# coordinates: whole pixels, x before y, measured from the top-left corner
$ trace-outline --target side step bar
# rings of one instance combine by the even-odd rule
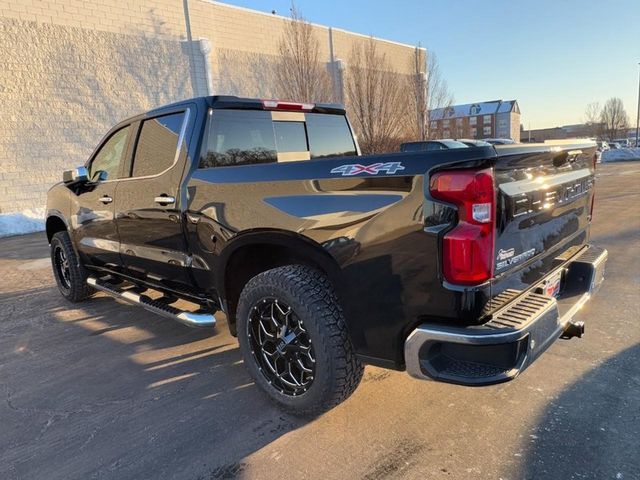
[[[199,313],[180,310],[159,300],[155,300],[145,295],[128,290],[121,290],[116,286],[104,280],[93,277],[88,277],[86,283],[94,288],[134,305],[140,306],[151,312],[173,319],[191,327],[209,328],[214,327],[216,323],[216,319],[214,315],[209,313]]]

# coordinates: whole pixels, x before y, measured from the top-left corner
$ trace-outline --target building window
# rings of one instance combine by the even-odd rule
[[[436,129],[437,127],[437,123],[436,121],[432,121],[431,123],[430,121],[430,128],[432,129]]]
[[[443,120],[442,123],[443,127],[447,128],[449,125],[449,120],[447,119],[445,120]]]
[[[448,129],[444,129],[443,132],[443,136],[444,138],[448,138],[450,135],[450,131]]]
[[[477,128],[472,128],[471,130],[471,134],[472,138],[476,138],[477,136]]]
[[[477,125],[477,118],[476,116],[472,116],[471,118],[470,116],[470,125],[474,126]]]
[[[480,106],[477,104],[475,104],[471,106],[470,111],[470,115],[477,115],[480,111]]]
[[[491,119],[492,121],[491,115],[484,115],[483,118],[483,123],[484,125],[491,124]]]
[[[504,119],[500,119],[498,125],[501,128],[506,128],[507,126],[507,121]]]
[[[491,128],[490,126],[487,126],[483,127],[483,135],[491,135]]]
[[[462,118],[458,118],[457,120],[456,118],[456,125],[458,126],[462,126],[463,122],[463,119]]]

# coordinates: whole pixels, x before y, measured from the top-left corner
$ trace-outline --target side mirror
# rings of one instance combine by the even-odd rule
[[[79,183],[88,181],[88,172],[85,166],[80,166],[73,170],[68,170],[63,172],[63,183],[68,184]]]

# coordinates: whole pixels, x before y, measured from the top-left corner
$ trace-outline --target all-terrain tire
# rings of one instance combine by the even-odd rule
[[[96,291],[86,283],[88,273],[79,261],[67,232],[63,231],[54,234],[51,241],[51,258],[53,271],[56,282],[62,296],[68,300],[75,303],[84,300]],[[64,260],[66,268],[61,268],[61,264]]]
[[[258,386],[284,410],[297,415],[316,415],[328,410],[344,401],[355,391],[363,376],[364,368],[356,356],[347,332],[344,316],[331,283],[323,273],[313,268],[301,265],[290,265],[272,269],[259,274],[248,282],[241,293],[237,310],[237,329],[240,346],[246,366]],[[266,299],[275,299],[291,307],[297,319],[303,322],[307,340],[313,345],[315,368],[310,386],[302,393],[286,393],[269,378],[270,372],[261,366],[251,334],[250,325],[252,312]]]

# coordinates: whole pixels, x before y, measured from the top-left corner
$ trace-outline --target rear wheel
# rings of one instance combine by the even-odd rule
[[[242,291],[237,309],[238,337],[247,368],[258,385],[283,408],[297,414],[318,414],[335,406],[350,396],[359,384],[363,373],[363,366],[356,357],[346,331],[344,317],[330,282],[321,272],[305,266],[293,265],[277,268],[264,272],[251,279]]]
[[[60,292],[66,299],[72,302],[78,302],[84,300],[94,292],[86,282],[88,275],[85,269],[79,262],[70,240],[68,233],[64,230],[53,235],[51,242],[51,259],[54,276]]]

